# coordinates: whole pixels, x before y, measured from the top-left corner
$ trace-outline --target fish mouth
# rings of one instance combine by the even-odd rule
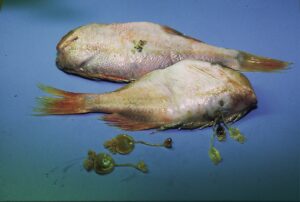
[[[56,60],[55,62],[57,67],[61,70],[66,71],[71,70],[66,63],[66,58],[64,52],[65,51],[58,50],[56,56]]]
[[[57,53],[56,61],[55,64],[56,62],[56,67],[61,70],[63,71],[67,71],[71,69],[70,68],[66,68],[65,66],[61,64],[59,57],[59,53]]]
[[[79,71],[75,70],[78,68],[74,68],[73,65],[71,65],[67,62],[66,57],[64,53],[60,51],[58,51],[57,54],[55,63],[57,68],[62,71],[66,73],[75,75],[79,75]],[[82,76],[81,74],[80,76]]]
[[[98,80],[100,79],[96,77],[98,76],[95,76],[87,72],[84,72],[77,70],[81,67],[77,67],[71,66],[65,63],[64,56],[61,55],[61,53],[57,53],[56,63],[56,67],[62,71],[68,74],[78,76],[91,80]]]
[[[66,73],[72,75],[80,76],[84,78],[90,79],[91,80],[95,80],[96,78],[95,79],[90,77],[90,75],[89,74],[85,72],[85,73],[78,71],[74,70],[77,68],[71,68],[67,66],[60,64],[59,60],[57,58],[56,63],[57,68]]]
[[[56,57],[56,66],[61,70],[69,73],[76,74],[80,75],[80,76],[89,74],[88,70],[87,72],[85,66],[85,65],[91,61],[94,57],[93,55],[83,60],[74,61],[74,58],[70,57],[70,53],[69,55],[67,51],[61,50],[63,51],[58,51]]]

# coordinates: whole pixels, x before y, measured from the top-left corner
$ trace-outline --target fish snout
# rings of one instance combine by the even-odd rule
[[[74,30],[73,30],[69,32],[64,36],[62,38],[57,45],[56,48],[58,52],[63,51],[64,47],[65,48],[73,42],[77,40],[78,38],[79,37],[75,35],[75,33],[76,29]]]
[[[57,67],[62,70],[65,71],[69,72],[69,70],[71,70],[73,65],[70,59],[70,45],[78,39],[78,36],[75,35],[76,28],[73,30],[72,30],[62,37],[56,47],[57,52],[56,63]]]
[[[80,43],[79,38],[80,33],[77,32],[78,28],[71,31],[64,36],[62,38],[59,42],[56,47],[57,50],[56,65],[60,70],[64,71],[69,73],[78,74],[82,63],[83,63],[85,57],[87,57],[85,53],[79,50]]]

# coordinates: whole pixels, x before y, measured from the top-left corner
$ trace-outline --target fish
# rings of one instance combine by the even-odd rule
[[[164,130],[172,128],[180,128],[185,129],[202,128],[214,125],[216,118],[220,119],[220,114],[226,123],[236,121],[256,107],[257,101],[255,93],[248,79],[240,72],[214,64],[197,60],[183,60],[167,68],[153,71],[130,83],[114,91],[100,94],[86,93],[79,93],[69,92],[40,84],[39,87],[44,91],[55,96],[46,96],[38,97],[38,105],[35,110],[37,115],[55,115],[76,114],[93,113],[95,112],[104,113],[103,120],[110,125],[126,130],[133,131],[151,129]]]
[[[162,69],[185,59],[194,59],[219,64],[240,71],[255,71],[270,72],[285,69],[290,63],[278,60],[254,55],[247,52],[213,46],[191,37],[187,36],[172,28],[165,26],[149,22],[130,22],[128,23],[100,24],[90,24],[79,27],[71,31],[64,36],[57,45],[57,54],[56,61],[58,68],[65,72],[91,79],[102,80],[108,80],[116,82],[131,82],[152,71],[158,69]]]

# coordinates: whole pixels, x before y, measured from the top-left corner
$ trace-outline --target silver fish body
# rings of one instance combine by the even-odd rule
[[[199,40],[186,36],[179,32],[169,27],[147,22],[133,22],[131,23],[107,24],[91,24],[80,27],[70,32],[64,36],[57,46],[57,64],[59,68],[66,72],[93,79],[102,79],[116,81],[127,81],[136,80],[147,73],[157,69],[162,69],[184,59],[193,59],[215,63],[237,70],[248,71],[270,71],[282,68],[288,64],[277,60],[260,57],[236,50],[221,48],[204,43]]]
[[[100,112],[105,113],[104,120],[125,130],[140,130],[154,128],[164,129],[173,128],[194,128],[211,126],[219,115],[222,114],[226,122],[234,121],[239,119],[249,111],[255,107],[257,102],[255,94],[247,78],[237,71],[233,70],[209,63],[195,60],[183,60],[167,68],[151,72],[137,80],[113,92],[102,94],[91,94],[71,93],[47,87],[41,88],[49,93],[60,96],[62,98],[41,98],[42,105],[39,111],[43,114],[76,114],[94,112]]]

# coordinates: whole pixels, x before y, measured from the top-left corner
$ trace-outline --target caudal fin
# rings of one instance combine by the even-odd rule
[[[51,87],[42,85],[43,84],[39,84],[38,87],[45,92],[54,95],[58,97],[37,97],[39,104],[38,106],[34,111],[38,113],[35,115],[49,115],[54,114],[52,115],[67,114],[74,114],[87,113],[89,112],[85,106],[85,100],[84,98],[85,94],[79,93],[68,92]]]
[[[287,69],[286,68],[292,63],[290,63],[278,60],[265,57],[258,56],[248,53],[241,51],[239,52],[239,56],[240,70],[243,71],[253,71],[270,72]]]

